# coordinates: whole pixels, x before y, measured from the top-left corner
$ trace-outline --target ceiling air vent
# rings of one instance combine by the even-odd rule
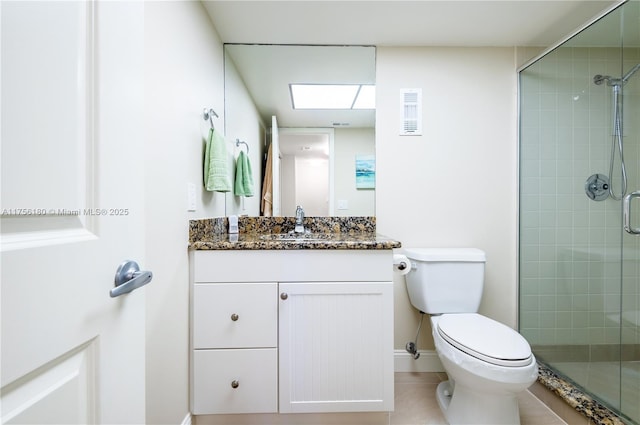
[[[422,135],[422,89],[417,88],[415,89],[401,89],[400,93],[401,101],[401,122],[400,135]]]

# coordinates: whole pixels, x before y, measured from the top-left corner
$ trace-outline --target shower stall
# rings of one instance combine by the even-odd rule
[[[519,73],[520,112],[519,289],[519,327],[539,361],[629,422],[640,425],[640,233],[640,166],[640,0],[630,0],[614,9],[573,36],[522,68]]]

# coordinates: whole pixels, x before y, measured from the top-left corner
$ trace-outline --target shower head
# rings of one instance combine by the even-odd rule
[[[619,89],[623,85],[627,83],[627,82],[640,68],[640,63],[638,63],[621,78],[614,78],[610,76],[606,76],[598,74],[593,77],[593,82],[597,85],[602,85],[606,81],[608,86],[618,87]]]

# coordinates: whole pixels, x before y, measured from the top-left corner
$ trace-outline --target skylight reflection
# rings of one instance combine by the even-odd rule
[[[326,84],[290,84],[290,89],[292,100],[293,109],[375,109],[375,86],[371,85],[348,85],[342,84],[338,85]]]

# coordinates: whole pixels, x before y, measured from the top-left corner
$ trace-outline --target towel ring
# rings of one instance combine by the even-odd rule
[[[238,139],[236,139],[236,141],[235,146],[238,147],[241,145],[239,144],[244,144],[246,148],[247,152],[246,152],[248,156],[249,152],[249,146],[245,141],[241,141]]]
[[[204,121],[209,120],[212,129],[216,129],[215,128],[213,121],[213,115],[217,118],[219,118],[218,114],[211,108],[207,109],[208,108],[204,108],[203,113]]]

